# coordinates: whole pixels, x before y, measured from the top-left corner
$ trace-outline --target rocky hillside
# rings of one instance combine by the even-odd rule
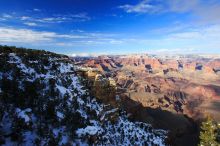
[[[114,107],[102,103],[94,97],[90,95],[90,91],[82,83],[86,80],[75,73],[80,70],[67,56],[55,54],[50,52],[33,50],[28,50],[20,48],[0,46],[0,133],[0,145],[88,145],[165,145],[165,140],[167,132],[163,130],[155,130],[148,124],[141,122],[129,121],[125,112],[118,107]]]

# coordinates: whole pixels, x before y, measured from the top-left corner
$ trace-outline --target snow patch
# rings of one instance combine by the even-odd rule
[[[88,134],[90,135],[94,135],[102,132],[103,130],[103,129],[97,126],[88,126],[85,128],[81,128],[76,131],[76,133],[80,136]]]
[[[2,119],[0,127],[2,126],[2,131],[6,134],[7,134],[11,133],[12,119],[10,117],[9,113],[5,112]]]
[[[10,61],[9,59],[8,63],[17,64],[17,66],[20,70],[21,69],[22,72],[29,74],[35,73],[35,70],[32,68],[28,67],[27,68],[25,64],[23,64],[21,58],[15,55],[17,54],[14,53],[9,53]]]
[[[37,134],[35,132],[29,131],[27,132],[26,132],[23,134],[24,138],[24,142],[25,144],[24,145],[28,146],[35,145],[35,141],[37,137]]]
[[[63,119],[64,118],[64,114],[58,111],[57,110],[56,114],[58,118]]]
[[[25,109],[26,110],[21,110],[20,108],[16,108],[16,111],[18,118],[24,119],[26,123],[30,121],[30,118],[27,114],[27,113],[33,111],[29,108]]]
[[[68,64],[60,63],[60,68],[59,66],[60,73],[67,73],[72,71],[71,68],[72,70],[73,66],[72,64]]]
[[[68,89],[63,86],[57,85],[56,86],[56,87],[60,92],[62,96],[66,94]]]
[[[38,61],[34,60],[36,61],[29,61],[29,63],[38,63]]]

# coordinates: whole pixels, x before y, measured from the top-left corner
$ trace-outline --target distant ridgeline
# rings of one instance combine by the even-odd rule
[[[115,89],[114,82],[110,79],[106,79],[100,75],[96,75],[91,83],[95,86],[86,86],[85,83],[89,83],[88,79],[78,75],[82,69],[74,64],[74,62],[66,56],[44,51],[35,50],[4,46],[0,46],[0,135],[0,145],[25,145],[29,146],[34,145],[119,145],[165,145],[165,141],[167,132],[163,130],[155,130],[148,124],[140,122],[133,122],[129,121],[125,112],[115,105],[113,106],[106,104],[112,102],[106,99],[116,98]]]

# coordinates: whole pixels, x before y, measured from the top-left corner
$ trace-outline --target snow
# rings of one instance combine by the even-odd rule
[[[82,86],[79,84],[79,80],[77,76],[71,75],[72,82],[71,86],[72,86],[78,90],[81,94],[85,94],[85,92],[86,91],[82,90]]]
[[[64,132],[66,127],[64,126],[57,128],[53,128],[52,130],[55,137],[56,137],[60,134],[58,133],[63,133]]]
[[[67,144],[68,140],[69,139],[67,135],[62,135],[61,142],[60,140],[59,145],[63,145]]]
[[[152,145],[150,144],[153,143],[153,145],[158,145],[163,146],[164,144],[164,140],[166,133],[166,131],[159,131],[153,130],[151,126],[145,123],[137,122],[131,122],[126,119],[127,118],[119,117],[118,123],[114,125],[109,124],[109,125],[105,128],[109,130],[105,136],[107,138],[111,138],[115,140],[115,142],[120,142],[119,136],[120,134],[116,131],[115,130],[118,129],[122,130],[124,134],[124,138],[123,143],[116,143],[114,144],[121,145],[145,145],[144,141],[148,143],[148,145]],[[154,133],[158,133],[157,132],[162,134],[165,136],[163,137],[155,136]],[[132,144],[129,138],[130,137],[132,137],[136,139],[134,143]],[[147,130],[151,127],[152,131]],[[114,130],[112,129],[116,129]]]
[[[9,59],[8,63],[17,64],[17,66],[20,70],[21,69],[22,72],[29,74],[35,73],[35,70],[29,67],[26,67],[26,65],[22,63],[22,61],[20,57],[16,56],[16,54],[14,53],[9,53],[10,61]]]
[[[29,112],[33,111],[29,108],[25,109],[25,112]]]
[[[108,111],[107,111],[102,115],[100,119],[101,121],[104,120],[105,116],[112,113],[116,112],[118,109],[119,108],[114,108],[116,109],[112,109]]]
[[[93,110],[95,110],[96,114],[99,115],[103,109],[103,105],[98,104],[96,100],[97,99],[92,99],[88,104],[87,102],[86,106]]]
[[[65,126],[61,126],[63,127],[57,128],[52,129],[54,135],[56,138],[60,135],[59,134],[63,135],[61,136],[61,140],[59,141],[59,145],[63,145],[67,144],[68,140],[69,142],[69,137],[65,132],[66,127]]]
[[[27,114],[27,112],[31,112],[32,110],[29,108],[28,108],[24,110],[19,109],[21,108],[16,108],[16,112],[18,116],[18,118],[24,119],[26,123],[30,121],[30,118]]]
[[[17,57],[15,53],[9,53],[10,61],[7,62],[12,63],[20,63],[21,61],[21,60],[18,56]]]
[[[75,110],[79,113],[80,113],[81,117],[83,117],[85,119],[89,118],[88,117],[86,112],[81,109],[79,109]]]
[[[13,73],[10,72],[8,73],[4,73],[4,77],[5,77],[9,80],[13,80],[13,78],[11,74]]]
[[[12,120],[9,116],[9,113],[5,112],[2,119],[2,124],[1,122],[0,128],[2,125],[2,131],[6,134],[12,133],[11,132]]]
[[[56,84],[56,88],[60,91],[61,95],[65,95],[66,94],[68,89],[63,86],[57,85]]]
[[[120,100],[120,96],[118,95],[115,96],[116,101],[119,101]]]
[[[98,133],[101,133],[103,129],[97,126],[88,126],[85,128],[81,128],[76,131],[76,132],[79,136],[89,134],[90,135],[94,135]]]
[[[58,116],[61,120],[62,119],[64,118],[64,114],[58,111],[56,112],[57,118]]]
[[[29,61],[29,63],[38,63],[38,61],[36,60],[34,61]]]
[[[55,78],[55,76],[50,74],[50,72],[45,73],[47,74],[36,74],[36,78],[42,78],[46,79]]]
[[[36,133],[31,131],[26,131],[28,132],[24,132],[23,137],[24,135],[24,142],[25,144],[23,145],[30,146],[35,144],[35,139],[37,138],[37,134]]]
[[[81,98],[77,98],[77,102],[81,105],[85,104],[85,103]]]
[[[106,112],[106,114],[108,114],[116,112],[118,109],[119,108],[114,108],[116,109],[112,109]]]
[[[71,68],[74,66],[72,64],[68,64],[60,63],[60,68],[59,66],[60,73],[66,73],[71,72]]]

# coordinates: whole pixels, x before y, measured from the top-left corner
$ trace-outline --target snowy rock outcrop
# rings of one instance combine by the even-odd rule
[[[93,97],[89,96],[89,91],[82,85],[81,81],[83,78],[77,76],[75,73],[76,68],[71,60],[66,56],[43,51],[19,49],[0,46],[0,120],[0,145],[82,145],[138,145],[165,145],[164,141],[166,137],[167,132],[162,130],[156,130],[146,123],[136,122],[129,121],[125,113],[119,109],[106,110],[106,105],[99,102]],[[119,114],[114,121],[109,120],[113,112]]]

